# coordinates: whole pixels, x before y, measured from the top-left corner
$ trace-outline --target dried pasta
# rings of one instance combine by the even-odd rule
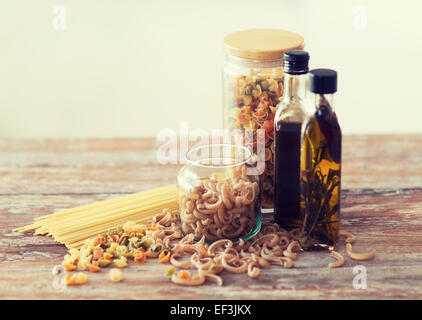
[[[198,275],[188,279],[180,279],[177,274],[173,274],[171,278],[174,283],[182,285],[197,285],[201,284],[207,280],[215,281],[218,285],[222,285],[222,278],[216,274],[224,270],[234,273],[246,273],[252,278],[258,277],[260,273],[260,268],[269,268],[273,264],[277,264],[289,269],[293,264],[293,259],[285,256],[285,251],[296,254],[300,247],[296,241],[291,241],[288,232],[280,228],[277,224],[266,227],[253,238],[247,241],[241,240],[235,243],[228,239],[222,239],[209,244],[205,242],[205,235],[203,235],[200,241],[195,242],[194,234],[189,234],[178,240],[172,247],[172,254],[178,258],[169,261],[176,267],[187,267],[188,262],[191,267],[198,269]],[[190,261],[182,262],[178,261],[184,256],[190,257]],[[199,276],[204,275],[204,280]]]
[[[177,212],[177,190],[176,185],[168,186],[140,192],[121,197],[106,200],[58,212],[37,218],[32,225],[22,227],[14,230],[20,232],[35,230],[35,234],[48,235],[52,237],[58,242],[64,244],[69,248],[78,248],[82,246],[87,239],[116,228],[117,225],[122,225],[128,221],[132,221],[138,223],[145,223],[153,218],[157,214],[162,214],[163,209],[167,209],[174,213]]]
[[[220,182],[216,179],[212,177],[202,179],[200,185],[197,185],[190,190],[179,190],[179,207],[182,232],[186,234],[192,233],[196,239],[201,239],[204,235],[206,240],[214,241],[220,239],[232,239],[246,235],[255,227],[258,209],[259,193],[259,187],[257,182],[249,180],[245,173],[246,166],[243,166],[229,178],[224,182]]]
[[[251,205],[256,195],[253,194],[255,186],[244,179],[229,181],[222,183],[212,179],[205,179],[200,193],[198,189],[186,194],[185,210],[198,209],[198,201],[204,200],[199,208],[192,232],[183,232],[183,221],[175,207],[166,208],[154,213],[149,219],[145,220],[145,212],[149,212],[160,207],[152,205],[164,194],[176,191],[170,187],[162,188],[159,197],[153,192],[148,193],[154,200],[150,201],[150,206],[140,213],[140,219],[144,224],[130,220],[133,216],[128,216],[120,228],[110,227],[107,233],[95,234],[96,238],[83,239],[81,249],[71,248],[63,260],[63,265],[67,271],[84,270],[95,272],[113,263],[120,268],[128,266],[127,258],[131,258],[138,263],[143,263],[149,258],[167,257],[159,262],[170,263],[173,267],[167,273],[171,281],[179,285],[198,286],[210,280],[220,286],[224,283],[219,273],[225,270],[232,273],[247,273],[250,278],[258,277],[262,268],[269,268],[273,265],[279,265],[285,268],[291,268],[302,250],[297,239],[295,229],[289,232],[281,228],[276,224],[266,226],[256,235],[247,241],[242,239],[236,242],[230,239],[224,238],[224,226],[228,218],[224,214],[219,221],[222,225],[217,230],[218,239],[211,244],[206,242],[207,235],[205,231],[210,223],[204,225],[203,221],[208,221],[210,215],[217,220],[219,208],[223,206],[227,213],[230,209],[233,215],[237,214],[241,211],[232,211]],[[95,210],[98,214],[102,212],[105,220],[111,207],[119,205],[119,200],[115,202],[108,200],[100,204],[85,206],[78,209],[69,209],[67,214],[59,213],[36,219],[47,224],[38,223],[36,228],[52,228],[62,221],[69,221],[71,216],[75,214],[82,218],[82,225],[94,225],[92,217],[82,217],[86,210]],[[352,234],[343,231],[341,235],[347,237],[346,251],[353,260],[366,260],[375,256],[375,250],[365,254],[354,253],[350,242],[356,240]],[[87,278],[82,272],[66,278],[68,285],[85,283]],[[329,264],[330,269],[344,265],[344,256],[333,250],[330,255],[338,261]],[[115,268],[109,271],[110,280],[117,282],[123,280],[123,273]],[[123,202],[136,202],[135,198],[125,196]],[[193,268],[198,271],[191,276],[188,270]],[[110,215],[109,220],[111,225],[115,219]],[[81,224],[81,222],[74,222],[73,227]],[[33,229],[33,227],[24,227],[18,229]],[[175,272],[174,267],[184,270]],[[104,226],[99,224],[98,228],[103,230]],[[79,235],[87,230],[78,231]],[[205,220],[201,215],[208,216]],[[202,227],[202,232],[196,231]]]
[[[338,261],[330,263],[329,263],[328,267],[330,268],[334,268],[339,267],[343,265],[345,261],[344,257],[339,253],[333,250],[331,252],[331,257],[335,258]]]
[[[339,236],[343,236],[346,237],[346,242],[349,243],[354,243],[355,239],[355,236],[349,232],[342,230],[339,231]]]
[[[109,271],[109,277],[111,281],[115,282],[119,282],[123,280],[123,273],[118,269],[114,268]]]
[[[374,257],[376,253],[376,251],[375,249],[367,253],[354,253],[352,249],[352,244],[348,243],[346,245],[346,250],[350,258],[354,260],[368,260]]]

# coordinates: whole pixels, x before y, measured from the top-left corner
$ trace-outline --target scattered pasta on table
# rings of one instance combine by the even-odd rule
[[[276,224],[266,226],[254,237],[247,241],[241,239],[237,242],[227,239],[222,239],[215,241],[210,244],[205,241],[206,238],[204,234],[199,241],[195,240],[195,234],[191,233],[184,235],[177,223],[179,217],[170,210],[164,209],[162,213],[156,215],[145,224],[138,224],[134,222],[128,222],[114,230],[85,241],[84,245],[79,249],[70,249],[69,253],[65,255],[62,263],[66,271],[81,271],[98,272],[103,268],[114,266],[109,273],[110,281],[119,282],[123,280],[123,274],[120,269],[128,266],[128,258],[137,263],[143,263],[150,259],[156,258],[162,263],[170,264],[164,274],[175,284],[187,286],[199,286],[209,281],[223,286],[223,280],[219,274],[224,271],[235,273],[245,273],[252,278],[257,278],[260,274],[262,268],[269,268],[273,265],[277,265],[287,268],[293,267],[295,261],[302,250],[298,241],[295,240],[295,234],[282,229]],[[88,280],[85,273],[79,272],[74,275],[66,274],[66,285],[78,285],[83,284]],[[349,241],[345,249],[353,260],[363,260],[370,259],[375,255],[375,251],[365,254],[353,253]],[[330,255],[338,261],[329,264],[329,268],[336,268],[342,266],[346,260],[341,254],[333,250]],[[355,237],[349,233],[341,231],[349,239]]]

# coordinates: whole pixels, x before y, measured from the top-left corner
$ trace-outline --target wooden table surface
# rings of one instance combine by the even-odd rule
[[[53,266],[60,264],[66,251],[65,247],[54,242],[51,238],[12,232],[13,228],[30,224],[33,218],[59,210],[108,198],[173,183],[180,165],[159,165],[156,160],[156,144],[154,139],[85,139],[27,140],[1,139],[0,144],[0,299],[133,299],[357,299],[422,298],[422,136],[418,135],[383,136],[344,136],[341,226],[357,236],[355,251],[378,250],[374,260],[360,262],[347,259],[344,267],[330,270],[327,266],[332,260],[326,252],[302,253],[292,269],[285,269],[275,266],[270,269],[262,269],[258,279],[251,279],[245,274],[223,274],[224,286],[219,288],[213,283],[198,287],[182,287],[169,282],[163,275],[166,266],[153,260],[141,265],[132,265],[124,270],[125,280],[119,284],[108,281],[107,272],[89,275],[89,281],[85,286],[57,289],[52,285],[53,277],[51,273]],[[353,288],[354,268],[357,264],[365,266],[367,274],[367,289]],[[343,241],[339,251],[346,255]]]

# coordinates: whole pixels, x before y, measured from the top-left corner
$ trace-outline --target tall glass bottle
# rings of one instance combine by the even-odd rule
[[[309,54],[305,51],[299,50],[289,50],[284,55],[284,90],[283,99],[277,107],[274,124],[275,128],[275,144],[274,151],[275,155],[274,164],[275,175],[274,188],[274,221],[283,228],[288,229],[298,228],[300,221],[300,165],[301,143],[301,135],[302,125],[306,118],[305,105],[306,84],[308,69]]]
[[[301,245],[305,250],[324,249],[334,249],[337,243],[339,228],[340,209],[341,165],[342,135],[336,114],[333,108],[333,96],[337,89],[337,72],[329,69],[316,69],[309,72],[309,89],[313,94],[314,109],[304,128],[302,140],[301,173]]]

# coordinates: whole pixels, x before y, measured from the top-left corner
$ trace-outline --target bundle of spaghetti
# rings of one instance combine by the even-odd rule
[[[99,234],[115,229],[117,225],[121,225],[128,221],[133,221],[137,223],[145,223],[155,215],[161,212],[164,208],[168,208],[172,213],[177,213],[177,189],[176,185],[170,185],[168,186],[140,192],[89,204],[61,211],[40,217],[34,219],[34,223],[30,225],[15,229],[14,231],[23,232],[31,230],[35,230],[34,234],[47,235],[52,237],[58,242],[64,244],[69,248],[77,248],[83,245],[85,240]]]

